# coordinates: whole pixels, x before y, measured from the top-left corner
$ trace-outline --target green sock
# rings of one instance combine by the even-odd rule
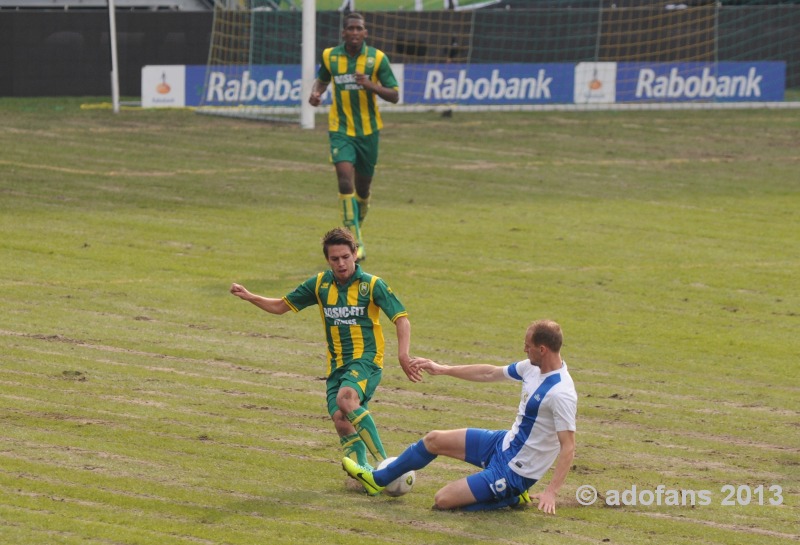
[[[387,456],[381,441],[375,424],[368,410],[363,407],[360,407],[347,415],[348,420],[352,423],[361,439],[375,459],[379,462],[385,459]]]
[[[364,467],[371,467],[368,463],[366,446],[360,436],[356,433],[339,438],[345,456],[354,460],[360,465]]]
[[[355,198],[358,204],[358,214],[359,226],[362,225],[368,212],[369,208],[370,201],[370,197],[363,198],[356,194]]]
[[[358,244],[362,245],[359,221],[359,205],[355,193],[347,194],[341,194],[340,192],[339,197],[342,214],[343,223],[346,228],[351,231],[355,237]]]

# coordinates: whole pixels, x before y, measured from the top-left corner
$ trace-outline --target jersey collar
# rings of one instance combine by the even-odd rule
[[[336,279],[335,275],[333,275],[333,271],[331,271],[334,281],[339,287],[344,288],[348,287],[355,282],[360,280],[364,274],[359,264],[356,264],[354,273],[348,281],[344,284],[340,285]]]
[[[359,57],[367,51],[367,43],[368,42],[364,41],[360,50],[356,54],[351,56],[346,46],[346,42],[342,44],[342,49],[346,56],[352,59],[355,59]]]

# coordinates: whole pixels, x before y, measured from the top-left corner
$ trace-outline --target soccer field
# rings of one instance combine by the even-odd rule
[[[0,104],[0,293],[3,309],[0,327],[0,543],[17,544],[452,544],[796,544],[800,539],[800,382],[797,377],[800,319],[800,116],[792,110],[463,114],[386,113],[372,207],[363,230],[369,257],[363,268],[386,279],[410,311],[413,354],[443,362],[506,364],[524,357],[522,334],[532,319],[559,320],[565,333],[564,355],[579,392],[577,454],[553,517],[528,509],[466,514],[431,511],[435,490],[474,469],[441,457],[419,473],[413,492],[400,498],[368,497],[349,488],[339,465],[341,450],[325,409],[323,372],[326,354],[317,310],[276,318],[228,294],[231,281],[268,296],[282,296],[324,266],[319,237],[339,222],[334,171],[327,161],[327,124],[318,116],[316,130],[206,117],[183,111],[81,109],[81,99],[1,99]],[[391,456],[433,428],[509,428],[519,400],[516,383],[475,384],[437,376],[412,385],[396,363],[393,328],[388,327],[385,377],[370,407]],[[589,485],[601,495],[591,506],[579,501]]]

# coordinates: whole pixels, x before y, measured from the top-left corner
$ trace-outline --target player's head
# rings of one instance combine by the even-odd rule
[[[329,247],[336,245],[343,245],[348,247],[354,255],[357,251],[357,243],[352,233],[347,228],[336,227],[325,234],[322,240],[323,248],[323,252],[326,259],[329,257]]]
[[[525,340],[526,352],[529,345],[532,348],[545,347],[551,352],[558,354],[564,341],[564,336],[561,332],[561,326],[551,320],[537,320],[528,326],[528,330],[525,336]]]
[[[342,31],[342,37],[348,49],[352,54],[356,49],[361,48],[364,41],[367,37],[368,33],[365,24],[364,17],[359,13],[355,12],[351,12],[344,16]]]
[[[323,250],[327,261],[338,283],[345,284],[354,274],[356,269],[357,251],[357,245],[353,236],[348,229],[337,228],[328,232],[323,239]]]
[[[360,24],[360,26],[365,27],[365,19],[363,15],[357,12],[348,12],[344,17],[342,23],[342,30],[346,30],[351,24],[356,23]]]

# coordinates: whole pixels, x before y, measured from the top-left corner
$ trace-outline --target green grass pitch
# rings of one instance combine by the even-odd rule
[[[532,509],[473,514],[433,512],[431,498],[440,485],[473,471],[463,463],[440,459],[418,474],[415,489],[403,498],[369,498],[348,488],[338,463],[341,452],[324,408],[324,344],[316,310],[274,318],[228,294],[234,280],[261,294],[281,296],[324,266],[319,237],[338,222],[334,172],[327,160],[326,122],[319,116],[316,130],[205,117],[182,111],[80,109],[81,99],[0,99],[0,103],[0,355],[0,542],[12,544],[155,545],[327,543],[419,544],[797,544],[800,489],[800,384],[796,365],[800,347],[800,116],[793,110],[582,113],[386,114],[373,202],[364,230],[369,256],[364,268],[385,278],[411,312],[413,353],[448,363],[507,363],[523,357],[523,331],[533,318],[552,317],[565,328],[564,351],[579,392],[578,451],[554,518]],[[398,368],[391,333],[384,381],[371,407],[391,456],[432,429],[509,426],[519,400],[514,384],[479,385],[436,376],[412,385]],[[609,491],[656,490],[659,485],[670,490],[710,492],[709,505],[605,505]],[[585,484],[598,489],[601,502],[580,506],[575,492]],[[782,488],[780,505],[771,505],[773,484]]]

